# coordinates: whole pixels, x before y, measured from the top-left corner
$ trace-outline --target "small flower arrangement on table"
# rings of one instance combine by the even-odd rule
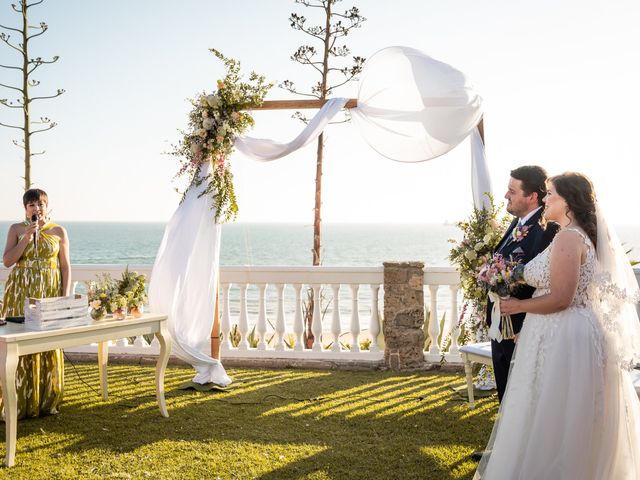
[[[96,320],[102,319],[108,314],[112,314],[115,319],[124,319],[128,313],[135,318],[141,317],[144,304],[148,301],[146,290],[146,276],[130,270],[127,267],[120,280],[115,280],[107,273],[98,275],[97,280],[90,282],[88,293],[89,305],[91,309],[91,316]]]
[[[149,300],[146,291],[146,276],[134,271],[130,271],[127,267],[123,273],[121,279],[117,284],[119,294],[125,298],[126,302],[126,308],[128,309],[128,313],[135,318],[139,318],[142,314],[144,304]]]
[[[493,307],[491,315],[491,320],[492,324],[489,330],[489,336],[499,341],[514,338],[513,326],[510,315],[500,315],[500,299],[508,298],[517,288],[526,283],[524,279],[524,266],[520,261],[507,258],[500,254],[494,254],[479,270],[477,276],[477,282],[480,288],[487,292],[489,298],[493,303]]]
[[[115,286],[112,279],[109,274],[98,274],[97,280],[89,282],[88,294],[88,298],[90,309],[90,315],[95,320],[103,319],[107,313],[111,313],[111,300],[115,292]]]

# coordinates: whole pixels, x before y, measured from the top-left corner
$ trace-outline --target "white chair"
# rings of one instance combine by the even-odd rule
[[[472,368],[472,363],[481,363],[490,366],[492,365],[491,348],[490,342],[472,344],[461,346],[460,351],[464,363],[470,408],[474,408],[474,390]],[[636,392],[640,399],[640,369],[635,369],[631,371],[631,378]]]
[[[470,344],[460,347],[460,353],[464,364],[468,393],[469,404],[470,408],[474,408],[474,390],[472,370],[472,363],[481,363],[485,365],[492,366],[491,342],[483,342],[485,343]],[[639,383],[640,381],[640,374],[639,376]]]

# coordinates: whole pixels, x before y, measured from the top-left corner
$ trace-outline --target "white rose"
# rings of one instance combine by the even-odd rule
[[[212,108],[216,108],[218,106],[219,102],[219,97],[216,95],[210,95],[206,96],[206,101],[208,105]]]
[[[199,98],[199,104],[202,106],[207,106],[208,102],[207,101],[207,97],[203,95]]]
[[[207,130],[211,130],[215,124],[215,122],[213,119],[209,118],[204,118],[202,124],[203,128]]]
[[[207,130],[203,128],[199,128],[201,129],[197,129],[195,133],[199,136],[203,138],[205,138],[207,135]]]
[[[202,150],[202,146],[201,143],[197,142],[192,142],[190,145],[190,150],[192,154],[196,154],[200,152]]]
[[[481,242],[479,242],[474,246],[475,251],[480,251],[483,247],[484,249],[485,243]]]
[[[483,239],[483,240],[485,243],[489,243],[491,241],[492,237],[492,235],[491,234],[487,234]]]
[[[473,250],[469,250],[464,253],[465,257],[469,260],[473,260],[477,258],[477,255],[475,251]]]

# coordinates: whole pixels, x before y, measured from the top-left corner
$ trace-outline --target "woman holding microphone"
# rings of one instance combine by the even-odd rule
[[[13,267],[6,282],[0,317],[24,316],[25,298],[43,298],[70,295],[70,276],[69,243],[66,230],[48,219],[48,195],[41,189],[31,189],[24,192],[23,201],[26,221],[12,225],[9,229],[3,257],[4,267]],[[18,418],[33,417],[57,413],[62,400],[64,367],[62,349],[20,357],[16,374],[16,387],[18,398]],[[0,396],[0,408],[4,417],[3,401]]]

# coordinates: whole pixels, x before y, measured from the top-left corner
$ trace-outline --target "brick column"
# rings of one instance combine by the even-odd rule
[[[384,262],[384,316],[383,329],[385,341],[385,348],[384,357],[385,365],[393,370],[400,370],[421,368],[425,365],[424,354],[424,344],[425,340],[423,329],[425,310],[424,311],[423,274],[424,262]]]

